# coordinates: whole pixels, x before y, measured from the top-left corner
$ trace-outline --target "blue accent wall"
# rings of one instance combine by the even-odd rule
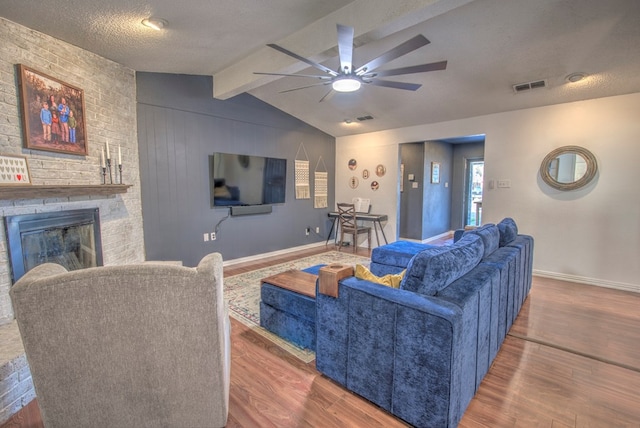
[[[401,162],[404,166],[403,186],[403,190],[400,195],[399,230],[399,238],[422,240],[422,232],[423,204],[426,181],[425,183],[424,154],[425,144],[421,142],[419,143],[404,143],[399,145]],[[413,174],[413,180],[409,180],[410,174]],[[413,188],[413,183],[417,183],[417,187]]]
[[[422,226],[422,239],[425,239],[450,231],[452,183],[453,148],[451,144],[434,141],[425,142],[424,155],[425,187],[424,194]],[[440,178],[439,183],[431,183],[431,166],[432,162],[439,162],[440,166]]]
[[[328,209],[313,209],[313,199],[295,199],[294,182],[294,163],[299,147],[303,143],[310,162],[311,194],[313,198],[313,173],[321,156],[328,171],[329,207],[334,207],[335,138],[247,94],[223,101],[213,98],[213,81],[211,77],[137,72],[137,120],[145,246],[148,260],[181,260],[186,266],[195,266],[204,255],[216,251],[221,253],[226,261],[320,242],[325,239],[330,225],[327,219]],[[208,156],[215,152],[223,152],[283,158],[287,159],[286,203],[274,205],[272,213],[225,218],[230,211],[226,208],[210,208]],[[204,242],[204,233],[210,233],[221,220],[216,241]],[[312,231],[309,236],[304,232],[308,226]],[[315,234],[315,227],[320,227],[320,234]]]

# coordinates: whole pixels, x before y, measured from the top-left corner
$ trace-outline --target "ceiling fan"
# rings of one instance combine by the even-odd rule
[[[379,79],[383,77],[419,73],[446,69],[447,61],[442,61],[387,70],[375,71],[381,66],[391,61],[430,43],[428,39],[421,35],[416,36],[355,69],[353,67],[353,50],[354,28],[337,23],[338,41],[338,46],[340,65],[339,70],[333,70],[323,65],[303,57],[275,44],[266,45],[272,48],[324,72],[324,75],[293,74],[279,73],[253,72],[254,74],[267,75],[314,78],[322,80],[323,82],[291,89],[280,92],[283,93],[318,86],[331,85],[332,89],[338,92],[352,92],[358,90],[364,84],[371,84],[377,86],[406,90],[415,91],[423,85],[418,84],[399,82]],[[327,93],[320,101],[327,97]]]

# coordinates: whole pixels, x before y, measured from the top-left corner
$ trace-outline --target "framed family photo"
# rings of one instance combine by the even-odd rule
[[[18,63],[19,94],[22,110],[22,123],[25,148],[71,154],[82,155],[88,155],[85,120],[86,115],[85,110],[84,91],[57,79]]]

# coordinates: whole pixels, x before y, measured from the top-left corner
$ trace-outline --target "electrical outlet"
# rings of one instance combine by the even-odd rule
[[[320,233],[320,229],[321,228],[317,227],[316,226],[315,231],[318,235]]]
[[[215,232],[211,232],[210,235],[210,239],[213,241],[217,239],[216,237],[216,233]]]
[[[306,237],[307,236],[311,235],[310,234],[310,227],[307,227],[305,230]]]
[[[208,242],[209,240],[209,235],[208,233],[204,233],[204,237],[203,235],[204,242]]]

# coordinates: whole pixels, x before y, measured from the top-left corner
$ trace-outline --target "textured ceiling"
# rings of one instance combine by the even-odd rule
[[[0,16],[93,52],[138,71],[214,75],[214,96],[224,99],[244,91],[332,135],[337,136],[458,119],[473,116],[640,91],[640,0],[395,0],[271,0],[263,3],[250,0],[131,1],[65,0],[0,0]],[[319,87],[284,93],[278,92],[314,83],[303,78],[267,78],[254,75],[253,71],[316,74],[315,70],[265,46],[272,42],[336,69],[336,22],[356,28],[355,66],[360,65],[415,35],[424,34],[432,43],[388,64],[388,68],[448,60],[447,70],[389,78],[424,85],[415,92],[368,86],[353,94],[336,94],[319,104],[329,88]],[[545,78],[548,87],[515,94],[511,85]],[[169,26],[159,33],[142,26],[141,20],[152,15],[166,19]],[[567,84],[565,76],[578,70],[590,76],[577,84]],[[360,123],[356,117],[371,115],[375,119]],[[344,119],[354,122],[346,126]]]

